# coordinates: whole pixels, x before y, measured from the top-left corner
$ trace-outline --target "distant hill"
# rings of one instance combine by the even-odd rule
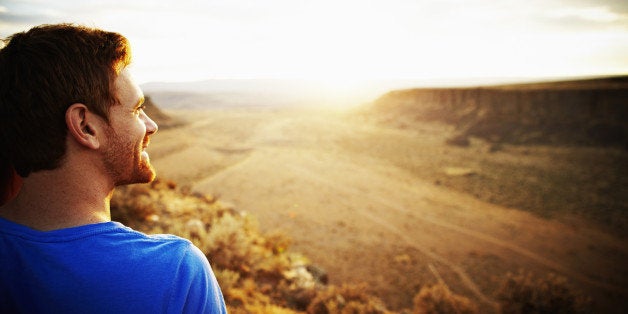
[[[483,138],[492,142],[582,145],[620,145],[628,147],[628,76],[617,76],[591,79],[461,88],[421,88],[392,91],[383,95],[367,108],[366,112],[384,123],[405,128],[414,128],[422,121],[435,121],[455,125],[461,139],[472,136]]]
[[[162,108],[173,109],[199,109],[245,107],[298,107],[311,106],[315,107],[326,106],[353,106],[369,102],[383,93],[395,89],[423,86],[427,84],[465,84],[457,81],[438,82],[422,80],[400,79],[383,79],[379,80],[369,79],[350,81],[335,81],[331,76],[330,81],[311,79],[213,79],[200,81],[182,82],[151,82],[142,84],[142,90],[149,94],[159,103]]]
[[[163,108],[174,109],[199,109],[245,107],[281,107],[310,106],[329,103],[335,103],[339,101],[337,95],[315,82],[304,80],[258,79],[216,79],[207,81],[165,83],[157,82],[146,83],[142,85],[142,89],[151,95]]]
[[[145,95],[145,100],[144,105],[146,106],[145,111],[148,116],[158,124],[159,128],[168,128],[180,125],[182,122],[170,116],[161,110],[153,101],[152,97]]]

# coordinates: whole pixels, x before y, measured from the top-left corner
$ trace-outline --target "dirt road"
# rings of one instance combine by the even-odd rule
[[[282,230],[293,239],[293,250],[302,253],[328,272],[332,284],[364,282],[393,309],[411,308],[413,297],[422,286],[442,280],[455,292],[473,299],[485,310],[495,309],[494,294],[505,274],[521,270],[532,271],[541,276],[551,272],[567,277],[573,285],[591,295],[603,310],[622,312],[627,306],[620,301],[628,295],[627,245],[622,240],[578,222],[567,224],[537,217],[522,211],[492,205],[442,187],[429,178],[419,177],[373,156],[368,150],[358,154],[344,149],[342,144],[359,135],[363,138],[379,132],[388,132],[399,138],[415,137],[426,144],[425,154],[433,154],[435,161],[439,158],[438,147],[443,145],[443,135],[437,132],[424,135],[397,130],[384,129],[350,118],[339,112],[320,110],[239,110],[176,113],[191,122],[178,129],[161,130],[151,143],[149,153],[160,175],[190,185],[194,190],[215,195],[256,216],[263,231]]]

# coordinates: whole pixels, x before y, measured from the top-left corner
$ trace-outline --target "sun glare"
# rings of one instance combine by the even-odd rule
[[[394,1],[323,1],[301,3],[276,0],[264,5],[253,4],[199,4],[199,8],[177,7],[172,12],[158,6],[141,13],[142,18],[137,18],[137,13],[118,10],[115,15],[102,12],[83,18],[92,24],[124,33],[133,43],[136,76],[140,82],[157,81],[189,81],[209,79],[309,79],[336,90],[353,90],[365,80],[506,77],[535,77],[581,75],[596,75],[628,71],[625,55],[628,51],[626,19],[608,6],[559,6],[549,3],[541,9],[520,3],[508,6],[482,0],[474,0],[465,5],[455,2]],[[145,26],[144,21],[149,17],[170,21],[162,25]],[[12,8],[1,5],[0,13],[12,13]]]
[[[578,18],[595,22],[612,22],[616,21],[620,19],[619,15],[610,11],[608,7],[602,6],[594,6],[596,7],[573,8],[563,8],[553,11],[548,14],[550,17],[559,18]]]

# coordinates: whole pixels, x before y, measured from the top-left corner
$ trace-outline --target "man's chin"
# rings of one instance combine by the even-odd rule
[[[135,182],[138,183],[149,183],[153,181],[156,177],[156,172],[152,166],[152,165],[148,164],[139,171],[138,180],[140,182]]]
[[[152,165],[148,164],[143,164],[134,171],[132,175],[128,179],[117,183],[116,186],[128,185],[133,184],[140,184],[153,182],[156,177],[156,173]]]

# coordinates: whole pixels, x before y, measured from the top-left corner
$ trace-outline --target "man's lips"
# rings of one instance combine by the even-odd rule
[[[143,142],[142,149],[145,150],[149,144],[150,143],[150,139],[149,138],[145,138]]]
[[[149,144],[150,140],[148,137],[146,137],[143,142],[142,144],[142,148],[141,155],[144,157],[142,158],[148,159],[149,157],[149,155],[146,149]]]

